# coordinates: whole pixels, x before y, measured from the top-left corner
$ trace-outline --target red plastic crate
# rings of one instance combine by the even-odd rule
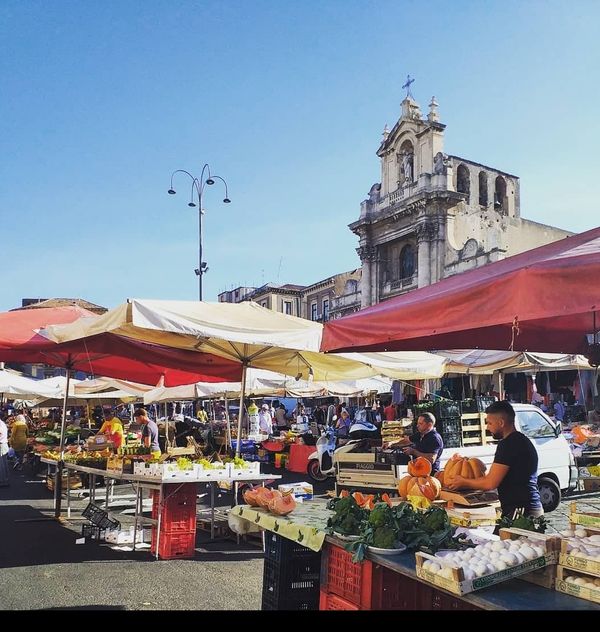
[[[431,603],[431,588],[423,583],[384,567],[375,564],[373,568],[372,591],[372,610],[413,610],[420,609],[418,605],[422,601]]]
[[[161,532],[172,533],[185,533],[196,530],[196,498],[191,499],[186,497],[173,496],[166,499],[162,506],[160,514],[161,518]],[[152,518],[156,520],[159,516],[158,505],[158,493],[153,497]]]
[[[178,559],[193,558],[195,554],[195,541],[196,531],[187,533],[161,533],[159,547],[158,557],[165,560]],[[152,534],[151,552],[156,554],[156,539],[157,531],[153,527]]]
[[[361,563],[352,563],[352,554],[337,546],[326,542],[322,557],[321,580],[321,588],[328,593],[333,593],[357,605],[362,609],[370,610],[372,602],[372,583],[373,565],[371,561],[366,560]]]
[[[320,590],[320,594],[319,611],[333,611],[348,610],[357,611],[361,609],[358,606],[332,593],[328,593]]]

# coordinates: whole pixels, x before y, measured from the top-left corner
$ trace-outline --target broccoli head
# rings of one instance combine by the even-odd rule
[[[381,503],[377,503],[371,511],[369,515],[369,522],[374,528],[380,527],[384,525],[390,520],[391,516],[391,511],[387,503],[383,502]]]
[[[395,531],[391,528],[387,526],[381,526],[375,529],[373,537],[373,546],[380,548],[389,549],[394,548],[396,541],[396,535]]]

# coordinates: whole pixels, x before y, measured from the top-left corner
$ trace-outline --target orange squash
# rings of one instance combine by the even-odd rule
[[[278,496],[282,496],[281,492],[265,487],[258,487],[256,495],[256,501],[258,505],[264,508],[268,508],[268,504],[273,498]]]
[[[284,495],[275,496],[269,501],[268,506],[269,511],[278,515],[286,515],[293,511],[296,507],[296,503],[292,493]]]
[[[392,502],[390,497],[387,493],[383,493],[381,496],[381,501],[386,503],[390,507],[392,507]]]
[[[366,502],[366,497],[362,493],[357,491],[352,494],[352,496],[360,507]]]
[[[438,471],[434,476],[440,483],[443,488],[444,484],[444,471],[442,470],[440,471]]]
[[[432,466],[431,462],[427,459],[423,457],[418,457],[409,462],[407,467],[408,473],[412,476],[416,477],[423,476],[428,476],[431,474]]]
[[[257,495],[259,488],[250,488],[243,491],[243,497],[246,503],[251,506],[258,506]]]
[[[350,495],[348,490],[345,489],[340,492],[339,497],[342,498],[348,497]]]
[[[452,458],[447,462],[443,473],[442,484],[446,486],[452,483],[453,480],[457,475],[467,479],[473,479],[485,476],[486,470],[485,464],[479,459],[474,458],[462,457],[455,453]]]
[[[400,480],[398,484],[398,491],[401,498],[405,499],[409,496],[422,496],[431,501],[435,500],[439,496],[441,489],[441,484],[437,478],[429,476],[417,477],[412,477],[409,475]]]

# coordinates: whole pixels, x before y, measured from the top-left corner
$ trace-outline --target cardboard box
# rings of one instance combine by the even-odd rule
[[[300,499],[303,500],[313,500],[313,484],[306,482],[298,482],[300,483],[288,484],[283,484],[278,486],[278,490],[284,494],[291,492],[293,493],[296,500]]]

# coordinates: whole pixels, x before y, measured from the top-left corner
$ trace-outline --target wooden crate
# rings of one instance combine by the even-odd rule
[[[600,587],[594,589],[578,585],[568,581],[566,581],[567,578],[574,575],[581,577],[585,577],[585,575],[559,565],[557,568],[557,578],[555,588],[558,592],[560,592],[596,603],[600,604]]]
[[[600,528],[600,512],[577,512],[577,503],[573,501],[570,505],[570,521],[575,524],[584,526]]]
[[[567,551],[569,542],[569,538],[563,538],[561,546],[559,560],[559,564],[564,567],[580,572],[598,577],[600,577],[600,559],[593,559],[579,555],[573,555],[573,553]],[[586,537],[592,535],[600,535],[600,528],[585,527]],[[580,529],[583,528],[579,525],[573,525]],[[598,544],[598,550],[600,553],[600,544]]]

